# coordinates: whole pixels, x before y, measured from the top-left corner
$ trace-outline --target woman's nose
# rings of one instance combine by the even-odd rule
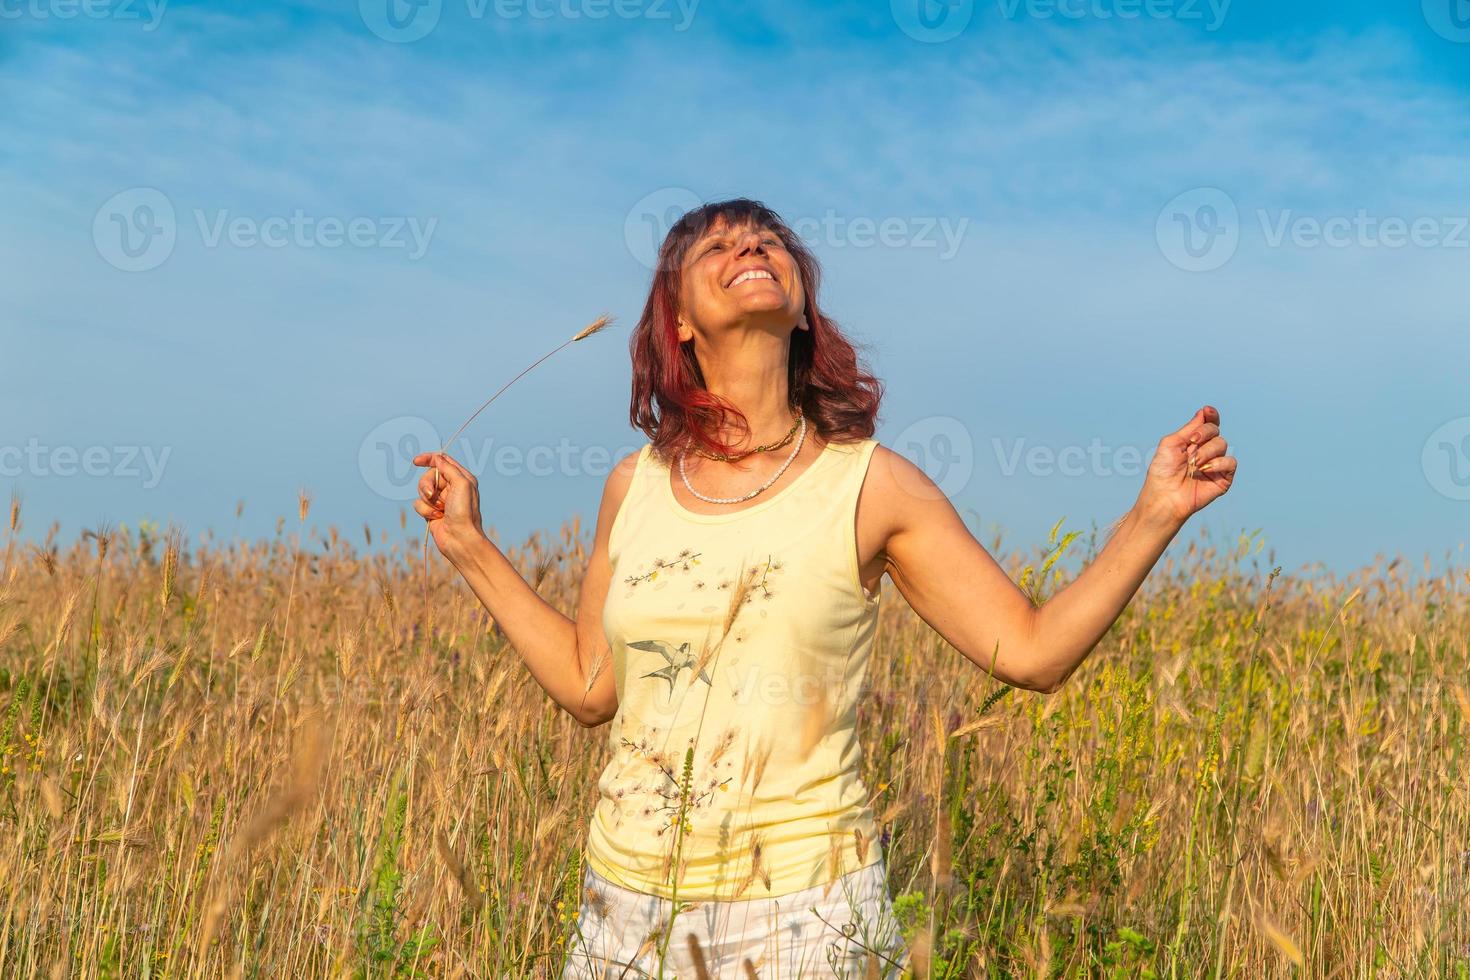
[[[761,253],[765,250],[762,241],[762,237],[759,232],[751,231],[741,236],[739,243],[738,254],[743,255],[754,252]]]

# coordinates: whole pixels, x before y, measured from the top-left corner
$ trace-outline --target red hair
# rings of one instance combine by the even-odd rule
[[[677,318],[683,264],[689,248],[717,221],[736,227],[752,225],[775,233],[796,262],[804,288],[807,330],[793,329],[788,363],[788,390],[793,410],[800,409],[814,429],[827,441],[848,441],[872,437],[883,390],[881,381],[861,368],[855,348],[836,324],[822,313],[817,299],[821,272],[815,256],[778,215],[758,201],[740,198],[703,205],[684,214],[672,227],[662,243],[644,311],[630,338],[633,378],[630,415],[632,425],[646,433],[660,457],[671,460],[679,451],[697,447],[712,453],[733,453],[737,447],[720,442],[715,434],[727,426],[748,434],[748,421],[734,405],[707,390],[692,342],[678,341]]]

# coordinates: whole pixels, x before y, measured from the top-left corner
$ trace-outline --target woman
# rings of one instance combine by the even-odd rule
[[[630,341],[634,372],[631,419],[652,441],[616,465],[605,486],[575,623],[542,600],[482,532],[475,478],[447,455],[424,454],[414,463],[438,468],[442,481],[426,472],[414,507],[550,697],[587,727],[613,722],[585,854],[585,898],[565,976],[894,976],[907,960],[892,920],[881,849],[862,781],[854,721],[874,638],[881,576],[888,574],[914,610],[963,655],[1007,684],[1037,692],[1055,692],[1103,636],[1187,518],[1230,488],[1236,468],[1209,405],[1160,442],[1139,494],[1094,562],[1042,607],[1035,607],[970,533],[947,499],[920,469],[872,439],[882,386],[860,368],[853,348],[818,306],[818,263],[778,215],[756,202],[741,199],[703,206],[685,215],[666,236],[644,313]]]

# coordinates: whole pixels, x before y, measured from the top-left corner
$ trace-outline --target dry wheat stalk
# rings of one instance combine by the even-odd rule
[[[438,830],[435,835],[436,849],[441,859],[470,904],[473,910],[478,911],[483,903],[483,896],[475,884],[472,874],[459,859],[443,830]]]
[[[572,344],[587,339],[609,326],[615,320],[610,314],[602,314],[572,337],[539,358],[508,381],[478,407],[440,448],[439,453],[443,455],[454,442],[477,417],[514,384],[541,364]],[[426,521],[423,543],[423,557],[424,579],[423,583],[425,620],[427,621],[428,563],[428,551],[429,529]],[[433,469],[436,491],[439,486],[439,471],[437,465]]]
[[[300,741],[291,759],[291,769],[287,783],[244,823],[227,851],[221,866],[221,879],[207,899],[198,949],[206,953],[228,908],[233,890],[238,886],[239,876],[233,867],[238,860],[271,835],[293,815],[315,797],[320,788],[326,762],[327,736],[320,715],[311,713],[303,721]]]
[[[709,980],[710,975],[707,966],[703,950],[695,934],[691,932],[686,935],[691,959],[696,973],[697,980]]]

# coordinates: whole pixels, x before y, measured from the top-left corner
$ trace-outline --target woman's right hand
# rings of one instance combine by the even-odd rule
[[[419,480],[419,497],[414,502],[414,509],[426,522],[440,552],[452,562],[484,537],[479,504],[478,483],[475,477],[455,460],[442,453],[423,453],[413,458],[414,465],[429,468]]]

